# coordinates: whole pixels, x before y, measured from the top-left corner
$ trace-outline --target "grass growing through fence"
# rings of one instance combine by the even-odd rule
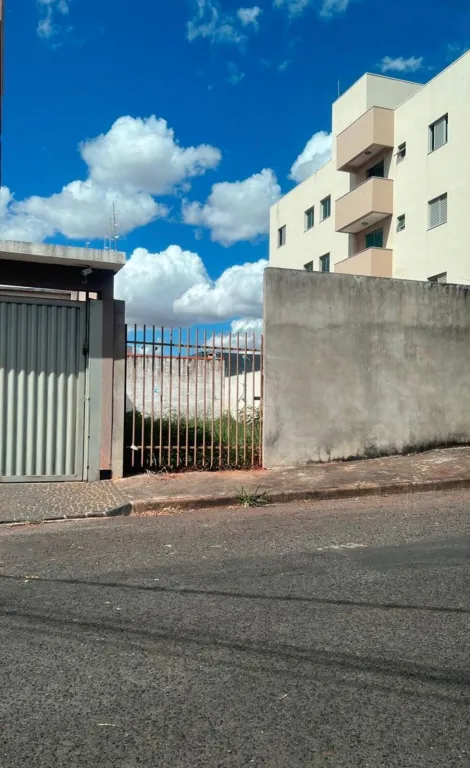
[[[237,415],[226,413],[213,420],[181,416],[179,421],[176,414],[154,419],[152,428],[152,420],[150,416],[143,418],[141,412],[127,412],[125,419],[125,473],[139,472],[145,469],[176,471],[187,469],[215,470],[220,469],[247,468],[261,465],[261,417],[258,409],[247,409],[246,419],[243,411]]]

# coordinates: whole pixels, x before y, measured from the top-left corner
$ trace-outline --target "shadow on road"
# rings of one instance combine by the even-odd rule
[[[464,689],[470,688],[470,675],[446,669],[373,657],[362,657],[357,654],[325,650],[321,648],[285,645],[281,644],[270,647],[264,644],[237,641],[233,639],[225,639],[219,635],[208,633],[165,630],[149,630],[138,628],[133,624],[114,624],[101,621],[91,621],[50,616],[18,611],[0,611],[0,616],[20,619],[42,625],[60,628],[69,628],[100,633],[107,632],[123,636],[131,636],[138,640],[155,641],[168,641],[178,645],[211,647],[217,649],[248,653],[277,660],[308,662],[317,666],[340,668],[347,671],[366,674],[371,673],[394,678],[403,678],[412,682],[452,685]]]
[[[34,581],[39,583],[43,582],[60,584],[90,586],[104,588],[112,588],[160,593],[169,593],[185,595],[193,595],[213,597],[221,597],[273,601],[288,601],[302,603],[312,603],[321,605],[369,609],[415,611],[463,614],[470,614],[470,609],[458,606],[436,606],[379,602],[374,602],[332,599],[289,594],[283,595],[277,595],[224,590],[202,589],[187,587],[167,587],[156,585],[144,585],[102,581],[85,580],[70,578],[66,579],[54,578],[34,577]],[[26,578],[16,575],[0,574],[0,579],[23,583]]]

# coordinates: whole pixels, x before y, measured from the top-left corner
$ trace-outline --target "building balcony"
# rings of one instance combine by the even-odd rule
[[[337,170],[353,173],[362,165],[383,149],[394,147],[394,110],[378,107],[372,107],[336,137],[336,147]]]
[[[392,278],[393,255],[393,251],[389,249],[379,248],[369,248],[335,264],[335,273]]]
[[[393,180],[388,178],[371,177],[336,201],[335,210],[335,228],[337,232],[356,233],[373,225],[393,214]]]

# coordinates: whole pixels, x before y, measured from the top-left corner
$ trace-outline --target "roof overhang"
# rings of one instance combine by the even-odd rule
[[[125,252],[68,246],[32,243],[16,241],[0,241],[0,261],[5,260],[48,264],[62,266],[90,267],[97,270],[107,270],[116,273],[124,266],[126,259]]]

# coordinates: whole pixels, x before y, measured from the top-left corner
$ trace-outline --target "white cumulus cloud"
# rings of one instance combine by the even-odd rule
[[[260,336],[263,332],[263,320],[259,317],[242,317],[231,322],[231,330],[232,334],[248,334],[249,342],[250,342],[254,334],[258,341]]]
[[[319,131],[313,135],[293,164],[290,170],[289,178],[299,183],[309,176],[331,159],[332,139],[332,135],[324,131]]]
[[[170,192],[174,186],[192,177],[203,174],[207,170],[215,168],[220,163],[221,153],[217,148],[206,144],[184,148],[175,140],[174,131],[168,127],[167,120],[153,116],[144,119],[124,116],[116,120],[108,132],[88,141],[83,142],[81,146],[81,155],[89,167],[91,179],[101,184],[116,186],[127,185],[149,194],[156,195]]]
[[[167,207],[156,202],[150,195],[136,191],[122,191],[117,188],[103,187],[89,179],[85,181],[74,181],[65,186],[60,192],[48,197],[33,196],[15,206],[16,213],[43,222],[51,233],[61,233],[70,239],[92,239],[104,237],[110,233],[110,224],[114,203],[116,218],[116,226],[118,234],[125,234],[158,218],[168,214]]]
[[[232,335],[231,344],[232,348],[236,346],[243,350],[245,343],[245,334],[248,352],[253,348],[253,338],[258,349],[261,342],[261,336],[263,333],[263,319],[260,317],[241,317],[230,322],[230,331]],[[218,333],[215,337],[216,346],[222,346],[227,349],[230,345],[229,331],[224,331],[223,335]]]
[[[345,12],[349,5],[350,0],[321,0],[318,10],[318,13],[321,18],[330,18],[337,14]],[[274,0],[273,5],[276,7],[285,7],[287,10],[290,16],[297,16],[303,13],[306,8],[313,4],[313,0]]]
[[[243,26],[255,25],[253,26],[258,27],[258,20],[263,10],[258,6],[254,6],[249,8],[244,8],[242,7],[237,10],[237,15],[241,22]]]
[[[274,7],[285,7],[288,11],[290,16],[295,16],[301,14],[310,4],[312,0],[274,0]]]
[[[187,39],[191,42],[198,38],[208,39],[211,43],[217,43],[236,44],[245,41],[245,34],[241,32],[238,26],[239,19],[221,11],[217,0],[196,0],[196,9],[193,17],[187,24]]]
[[[423,56],[419,57],[412,56],[408,58],[400,57],[393,58],[389,56],[384,56],[380,63],[380,69],[382,73],[391,72],[397,72],[401,73],[412,72],[416,72],[422,68],[424,58]]]
[[[196,253],[182,249],[177,245],[172,245],[158,253],[152,253],[143,248],[136,249],[116,277],[116,297],[126,301],[126,318],[129,323],[156,325],[190,325],[207,322],[223,322],[239,317],[244,317],[237,323],[255,323],[262,313],[263,271],[267,264],[266,260],[230,267],[215,281],[211,280],[200,256]]]
[[[13,195],[7,187],[2,187],[0,190],[0,235],[1,239],[8,240],[32,242],[41,242],[47,237],[54,234],[47,222],[36,218],[26,213],[20,213],[15,210],[15,201]]]
[[[217,183],[212,186],[212,190],[205,204],[185,201],[182,210],[184,223],[210,229],[212,240],[226,246],[241,241],[253,240],[260,235],[266,234],[269,230],[269,209],[279,199],[281,191],[274,172],[270,169],[264,169],[259,173],[255,174],[242,181]]]
[[[180,322],[173,303],[196,284],[208,282],[209,280],[205,267],[199,255],[190,251],[183,250],[177,245],[170,245],[167,249],[158,253],[152,253],[144,248],[138,248],[133,252],[123,268],[117,275],[115,281],[115,289],[116,297],[126,301],[126,317],[129,322],[163,325],[170,325]]]
[[[144,119],[125,116],[117,119],[108,132],[80,144],[80,154],[89,168],[86,180],[74,180],[64,186],[61,191],[47,197],[33,196],[21,201],[15,201],[8,190],[3,193],[3,207],[0,212],[0,236],[12,238],[11,232],[24,234],[21,239],[39,241],[59,233],[69,238],[86,239],[104,238],[109,235],[113,203],[115,208],[117,234],[125,234],[158,218],[168,216],[169,210],[167,206],[155,200],[154,196],[175,193],[181,185],[187,190],[190,179],[216,167],[221,159],[221,151],[209,145],[182,147],[165,121],[154,116]]]
[[[220,277],[214,282],[208,280],[197,283],[174,302],[174,307],[180,317],[190,317],[193,323],[219,322],[241,315],[243,316],[258,317],[262,314],[263,273],[268,261],[262,259],[257,262],[233,266],[224,271]]]

